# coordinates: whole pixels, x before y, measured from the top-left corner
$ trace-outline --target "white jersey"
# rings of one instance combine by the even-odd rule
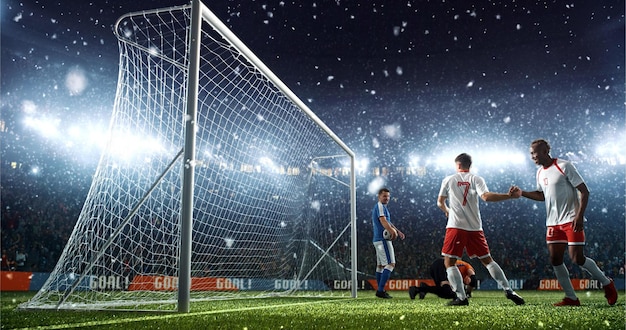
[[[547,215],[546,220],[546,226],[560,225],[565,223],[572,222],[580,204],[578,194],[576,187],[585,182],[575,167],[568,161],[558,159],[554,159],[553,163],[546,168],[541,166],[537,171],[536,179],[537,181],[537,190],[543,192],[545,199],[545,203]]]
[[[439,195],[447,197],[449,211],[447,224],[446,228],[456,228],[471,231],[479,231],[483,230],[479,206],[479,197],[489,191],[483,178],[468,172],[457,172],[457,173],[446,177],[442,182]]]

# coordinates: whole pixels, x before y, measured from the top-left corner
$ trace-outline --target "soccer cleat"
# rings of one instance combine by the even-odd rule
[[[456,298],[448,303],[449,306],[465,306],[469,305],[469,303],[468,299],[464,299],[462,300],[458,298]]]
[[[427,293],[426,286],[427,288],[427,284],[426,283],[422,283],[420,284],[419,293],[419,298],[420,300],[424,299]]]
[[[384,299],[388,299],[393,298],[385,291],[376,291],[376,297],[382,298]]]
[[[414,300],[416,295],[417,295],[419,291],[418,287],[414,286],[410,286],[409,291],[409,296],[411,300]],[[421,292],[420,293],[421,295]]]
[[[506,293],[506,298],[513,301],[516,305],[521,305],[525,304],[525,303],[524,299],[515,292],[512,290],[507,290]]]
[[[613,305],[617,302],[618,294],[614,284],[614,282],[611,278],[609,284],[604,286],[605,296],[609,305]]]
[[[576,299],[576,300],[566,297],[561,301],[553,304],[553,305],[558,307],[563,306],[580,306],[580,302],[579,299]]]

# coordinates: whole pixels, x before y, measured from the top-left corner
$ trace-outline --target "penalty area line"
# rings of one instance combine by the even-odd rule
[[[67,324],[63,324],[44,326],[39,326],[32,328],[19,328],[20,330],[33,329],[68,329],[107,325],[120,325],[130,323],[148,321],[161,320],[196,316],[216,314],[247,311],[266,309],[288,307],[327,303],[341,301],[353,298],[346,298],[344,299],[333,299],[317,301],[283,304],[258,306],[241,308],[205,311],[200,312],[180,313],[164,314],[140,317],[115,320],[107,320]]]

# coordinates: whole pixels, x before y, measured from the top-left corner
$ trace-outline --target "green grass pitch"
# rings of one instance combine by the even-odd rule
[[[358,299],[344,298],[283,298],[255,299],[191,303],[191,313],[166,313],[103,311],[60,311],[44,310],[30,311],[16,310],[17,305],[32,297],[34,293],[1,292],[1,329],[35,328],[40,329],[72,329],[87,328],[110,329],[244,329],[248,330],[265,329],[517,329],[626,329],[624,293],[620,292],[618,303],[614,306],[609,306],[603,296],[603,291],[595,291],[579,292],[582,307],[553,307],[552,303],[560,300],[563,296],[562,292],[518,291],[527,300],[525,305],[517,306],[505,298],[501,291],[475,291],[468,306],[446,306],[447,301],[430,294],[423,300],[410,300],[407,292],[390,292],[394,298],[386,300],[375,298],[373,291],[360,291]]]

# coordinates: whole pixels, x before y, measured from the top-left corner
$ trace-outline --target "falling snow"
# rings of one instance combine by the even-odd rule
[[[501,191],[514,181],[531,189],[534,166],[527,156],[529,142],[541,136],[553,143],[552,155],[575,160],[594,192],[589,209],[590,221],[616,227],[623,242],[626,138],[624,118],[624,4],[589,1],[571,4],[536,2],[513,6],[498,2],[479,7],[462,1],[452,7],[448,1],[390,3],[320,2],[305,6],[283,1],[273,5],[255,2],[226,1],[208,5],[289,88],[359,156],[366,178],[360,189],[366,201],[381,187],[396,182],[393,194],[408,212],[429,220],[438,179],[424,174],[415,182],[399,181],[390,175],[371,175],[371,168],[405,168],[411,155],[421,156],[415,170],[452,171],[451,159],[459,152],[473,153],[479,172],[501,180],[489,187]],[[105,3],[41,2],[37,6],[12,0],[3,2],[2,55],[2,166],[17,164],[33,170],[33,188],[50,194],[59,178],[74,177],[69,183],[89,183],[102,150],[116,96],[119,50],[112,28],[118,17],[129,12],[189,3],[185,1],[115,1]],[[121,146],[146,147],[146,141],[129,139],[119,142]],[[86,188],[74,187],[72,200],[85,200]],[[529,214],[540,215],[543,206],[524,204]],[[120,31],[128,39],[137,32],[125,25]],[[3,200],[3,205],[16,206],[19,200]],[[324,209],[317,201],[311,201],[312,210]],[[266,122],[263,112],[257,114],[256,121]],[[152,46],[150,54],[159,56],[158,48]],[[71,224],[63,224],[62,230],[71,231]],[[510,170],[522,174],[506,176]],[[233,243],[225,238],[226,248]]]

